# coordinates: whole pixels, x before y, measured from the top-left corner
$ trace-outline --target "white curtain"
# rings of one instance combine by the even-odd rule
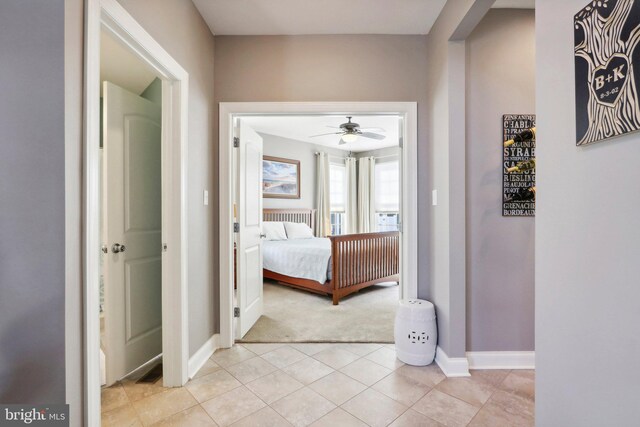
[[[347,229],[346,230],[347,234],[351,234],[358,233],[358,210],[357,187],[357,167],[355,158],[350,157],[345,159],[346,173],[346,197],[345,212]]]
[[[316,237],[323,237],[331,235],[330,200],[330,179],[329,158],[327,153],[321,152],[317,154],[316,165],[316,185],[317,189],[316,198],[316,208],[315,231]]]
[[[376,228],[375,219],[375,157],[365,157],[358,160],[358,222],[359,226],[358,229],[360,233],[365,233],[374,232]]]

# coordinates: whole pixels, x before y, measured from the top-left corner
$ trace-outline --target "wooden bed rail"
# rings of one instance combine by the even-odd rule
[[[395,231],[334,236],[330,236],[332,247],[332,272],[333,304],[337,304],[341,297],[376,283],[388,281],[397,281],[399,277],[399,232]]]

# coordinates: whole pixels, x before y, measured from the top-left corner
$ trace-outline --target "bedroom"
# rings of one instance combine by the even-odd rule
[[[262,293],[263,313],[242,337],[243,342],[393,342],[393,317],[400,295],[400,234],[402,221],[400,205],[401,183],[401,151],[402,119],[397,115],[317,115],[252,116],[242,119],[243,125],[251,128],[262,141],[262,208],[252,207],[262,211],[261,250],[263,280]],[[242,183],[247,163],[237,159],[236,182]],[[237,221],[241,208],[233,210]],[[240,185],[236,185],[237,201],[239,197]],[[236,235],[236,263],[239,240]]]

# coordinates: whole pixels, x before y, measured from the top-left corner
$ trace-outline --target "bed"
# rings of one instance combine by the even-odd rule
[[[334,306],[338,304],[340,299],[359,290],[379,283],[399,281],[399,233],[395,231],[332,236],[328,238],[301,239],[263,242],[264,277],[274,280],[282,284],[322,294],[331,295]],[[315,211],[310,209],[263,209],[263,221],[290,222],[303,223],[314,229]]]

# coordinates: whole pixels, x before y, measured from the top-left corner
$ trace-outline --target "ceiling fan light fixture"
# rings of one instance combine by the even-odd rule
[[[358,139],[358,134],[354,133],[347,133],[343,135],[342,134],[342,139],[345,143],[349,143],[354,142]]]

